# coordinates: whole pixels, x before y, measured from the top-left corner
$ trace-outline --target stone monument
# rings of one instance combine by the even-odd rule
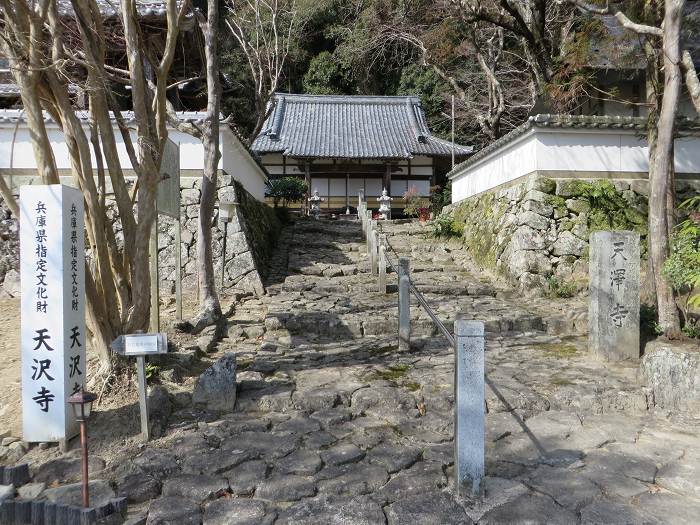
[[[393,198],[389,196],[387,190],[383,188],[382,195],[376,199],[379,203],[379,215],[382,220],[390,220],[391,216],[391,202]]]
[[[317,188],[315,189],[312,196],[308,199],[311,206],[310,211],[310,215],[314,217],[317,221],[320,217],[321,209],[321,203],[324,199],[319,196]]]
[[[590,352],[598,358],[609,361],[635,360],[639,358],[640,348],[640,237],[638,233],[630,231],[601,231],[592,233],[590,237],[589,290],[589,330],[588,343]]]
[[[78,426],[72,409],[67,401],[70,396],[82,390],[85,383],[86,364],[85,353],[84,279],[85,261],[83,210],[83,194],[77,189],[62,185],[29,185],[20,187],[20,237],[21,299],[21,331],[23,439],[29,442],[64,442],[78,433]]]

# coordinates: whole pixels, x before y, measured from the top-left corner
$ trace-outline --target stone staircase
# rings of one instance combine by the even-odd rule
[[[394,335],[398,327],[395,275],[389,275],[389,294],[377,293],[377,278],[371,275],[365,245],[358,223],[349,221],[323,221],[301,220],[287,231],[280,251],[288,250],[286,272],[281,263],[272,274],[267,289],[270,299],[265,324],[267,330],[285,330],[294,335],[333,337],[335,331],[346,332],[354,337]],[[418,223],[384,223],[383,228],[397,256],[410,257],[412,280],[449,329],[457,317],[474,318],[484,321],[488,333],[503,335],[533,331],[542,332],[546,327],[541,315],[499,298],[497,288],[483,277],[477,277],[469,270],[471,263],[463,250],[448,248],[430,239],[423,226]],[[412,334],[417,337],[435,336],[439,330],[415,301],[412,310]]]

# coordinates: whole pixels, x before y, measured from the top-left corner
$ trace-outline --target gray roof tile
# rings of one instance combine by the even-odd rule
[[[418,155],[451,155],[451,143],[432,136],[430,132],[418,97],[347,96],[306,95],[284,94],[277,93],[273,98],[273,109],[251,147],[258,154],[277,152],[296,157],[337,158],[408,158]],[[472,152],[472,147],[455,145],[456,155],[464,155]]]

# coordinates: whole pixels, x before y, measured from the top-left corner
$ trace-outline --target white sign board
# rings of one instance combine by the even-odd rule
[[[54,442],[70,438],[77,434],[78,426],[66,399],[84,387],[86,369],[85,348],[84,279],[85,261],[83,209],[83,196],[79,190],[62,185],[38,185],[20,187],[20,257],[21,279],[21,327],[23,438],[29,442]]]
[[[132,356],[167,353],[167,340],[164,333],[158,333],[156,334],[132,334],[124,336],[124,354],[127,356]]]

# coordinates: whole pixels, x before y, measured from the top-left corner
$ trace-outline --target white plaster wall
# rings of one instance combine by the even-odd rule
[[[535,128],[524,136],[520,137],[460,172],[452,176],[452,203],[456,202],[519,178],[535,171],[545,172],[550,171],[624,173],[646,174],[648,170],[648,149],[645,139],[630,131],[612,132],[608,130],[558,130]],[[675,164],[677,173],[700,173],[700,137],[687,137],[676,140]]]
[[[537,145],[533,132],[529,132],[525,136],[519,137],[499,150],[474,164],[452,177],[452,203],[456,202],[487,190],[499,185],[504,184],[536,169],[536,153]]]
[[[221,148],[222,152],[222,160],[223,170],[235,179],[252,195],[259,201],[264,202],[266,186],[267,176],[263,170],[236,136],[231,132],[227,130],[222,132]]]
[[[222,158],[219,163],[219,167],[231,175],[242,184],[247,191],[260,201],[264,201],[266,175],[233,133],[228,130],[222,130],[221,135]],[[36,167],[30,134],[26,124],[21,123],[15,132],[14,124],[0,124],[0,169],[35,169]],[[180,166],[182,170],[202,170],[204,161],[203,145],[199,139],[170,128],[168,138],[180,146]],[[58,170],[69,170],[71,166],[68,150],[63,133],[53,124],[47,128]],[[120,134],[115,127],[116,142],[121,164],[124,169],[132,168],[126,149]],[[95,167],[94,153],[91,159]],[[132,134],[134,141],[136,137]]]
[[[594,132],[581,132],[537,130],[535,134],[537,138],[537,170],[610,172],[608,171],[638,172],[646,172],[648,165],[648,153],[645,140],[633,134]]]

